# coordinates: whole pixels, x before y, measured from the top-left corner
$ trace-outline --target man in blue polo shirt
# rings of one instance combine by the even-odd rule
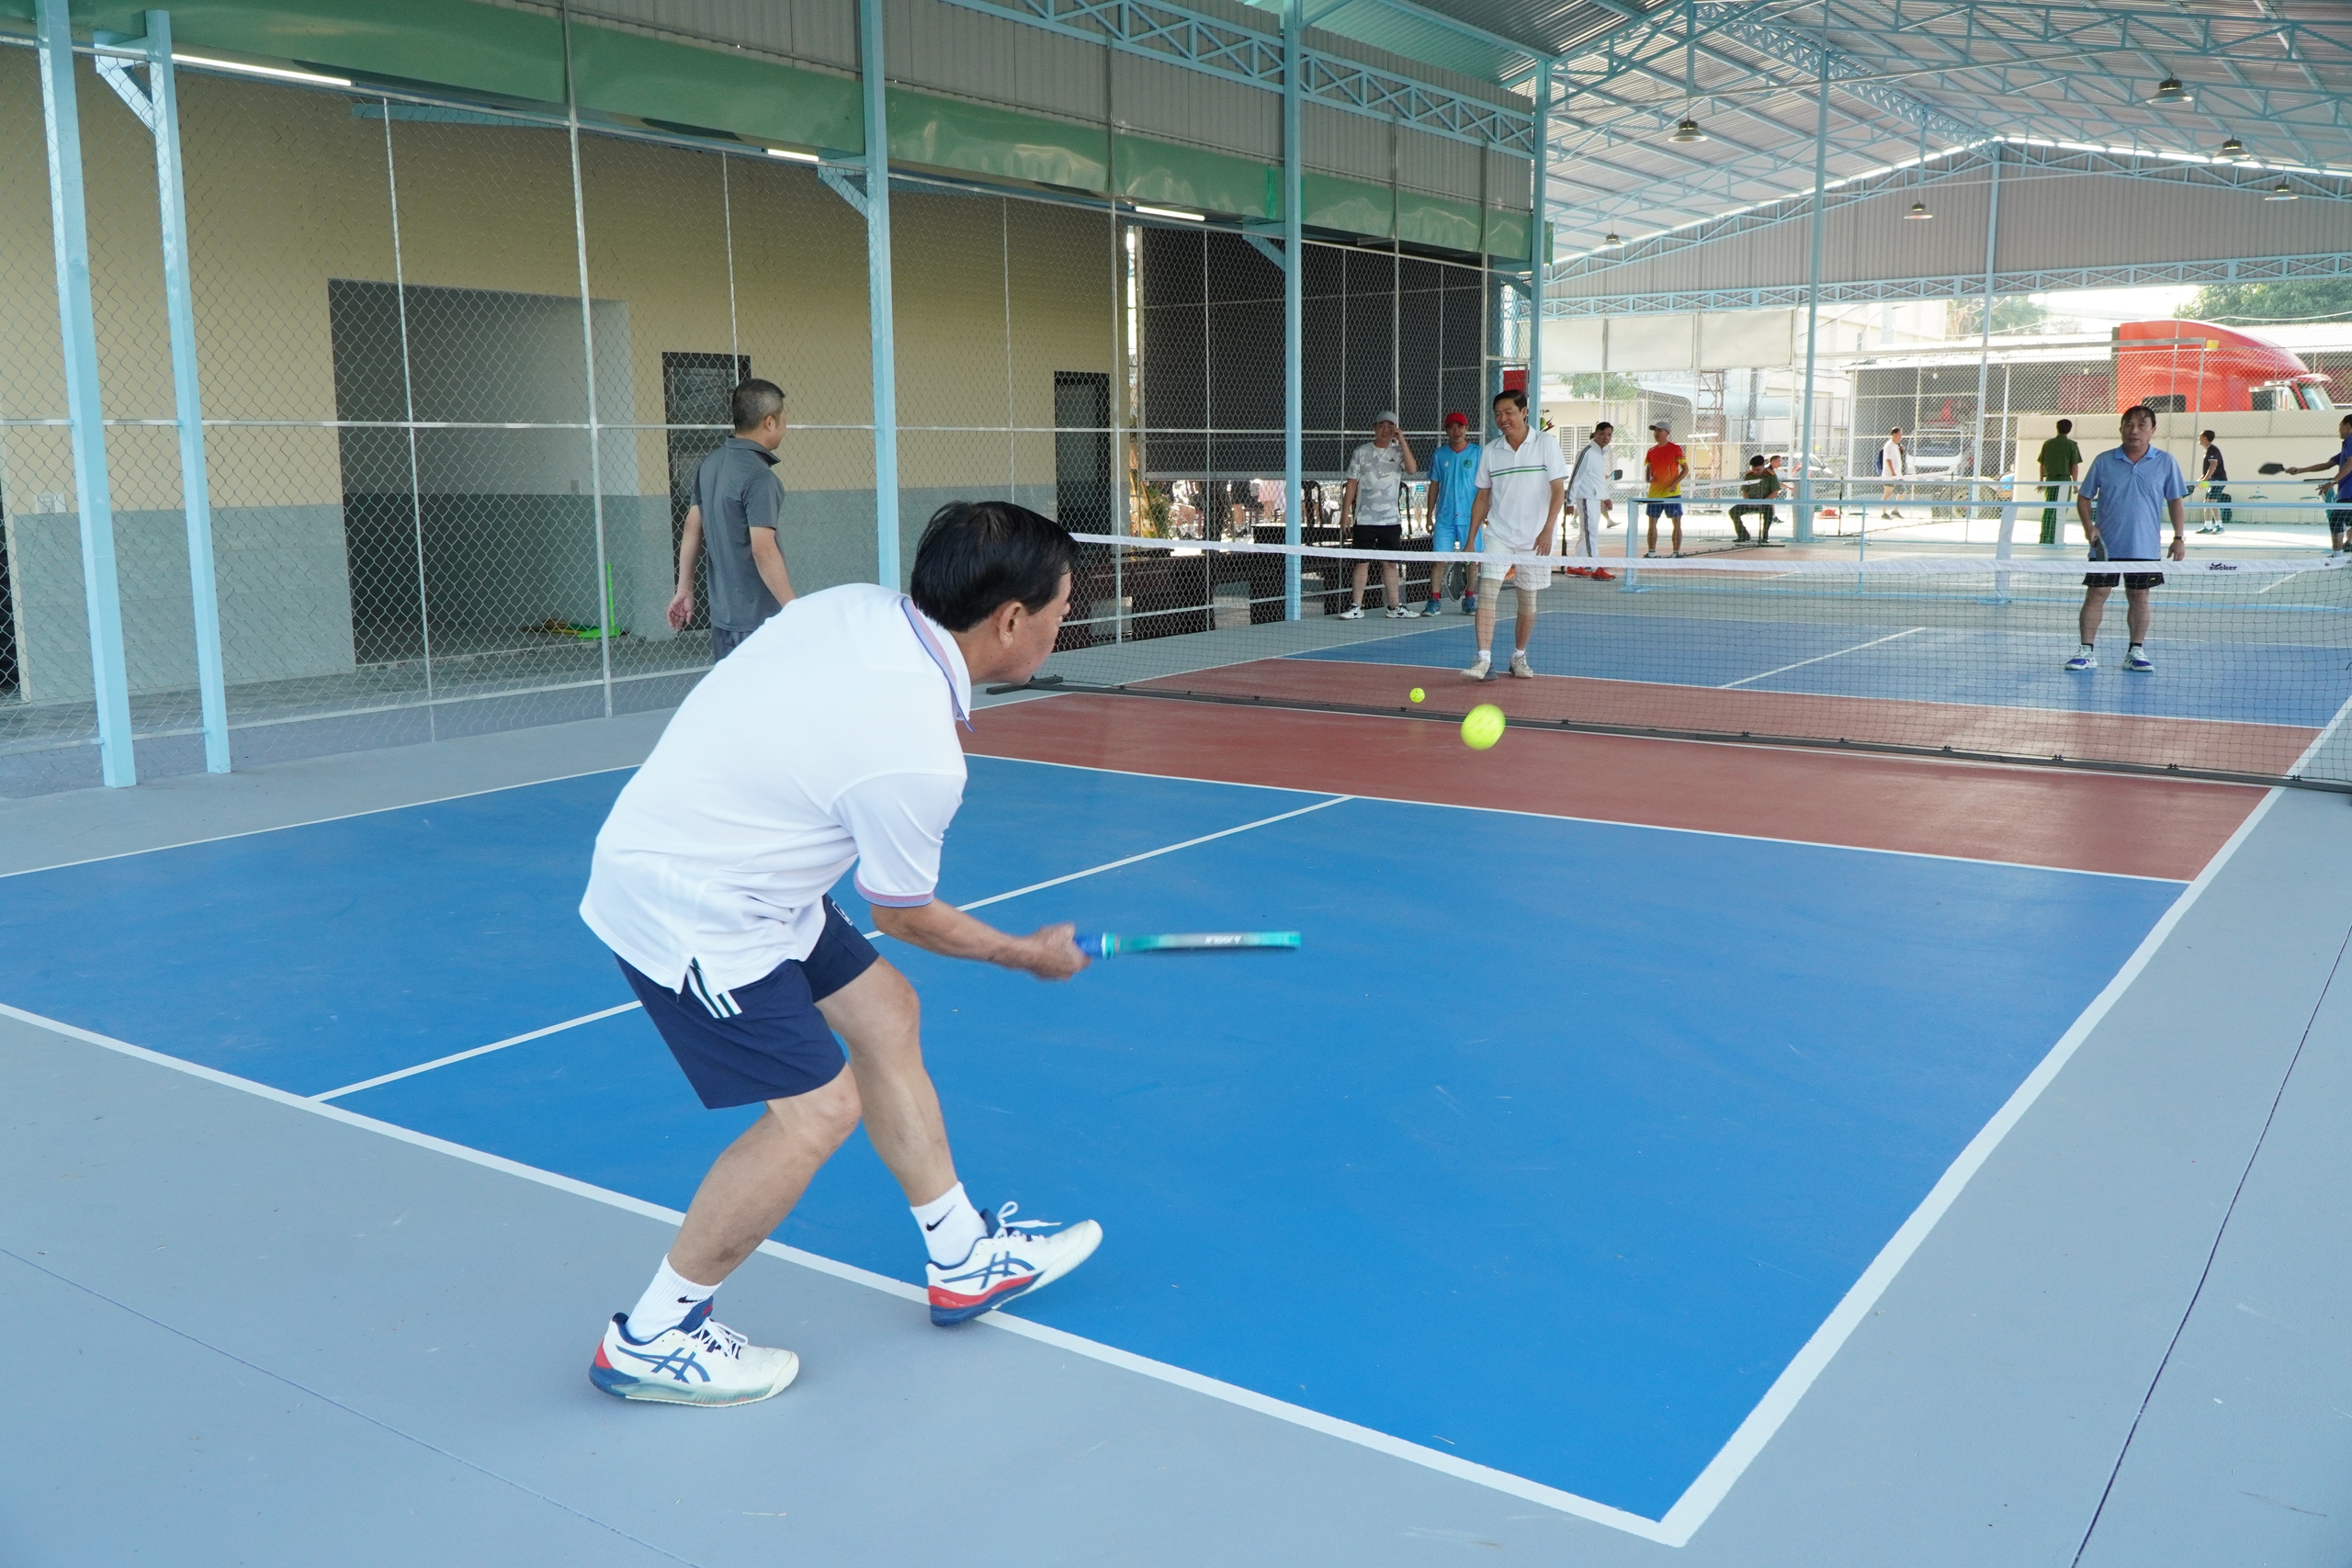
[[[782,492],[773,471],[786,427],[784,393],[772,382],[753,378],[737,386],[731,397],[734,435],[705,457],[695,478],[695,502],[687,513],[680,545],[678,578],[667,615],[673,629],[684,629],[693,614],[695,565],[707,539],[712,660],[722,660],[795,596],[776,536]]]
[[[2322,500],[2341,503],[2328,509],[2326,516],[2331,534],[2331,555],[2352,547],[2352,415],[2347,415],[2339,422],[2340,449],[2335,457],[2316,464],[2284,468],[2286,474],[2296,475],[2332,469],[2329,479],[2322,481],[2320,491]]]
[[[2153,561],[2159,558],[2160,520],[2168,515],[2172,529],[2169,558],[2186,558],[2185,500],[2188,488],[2175,458],[2152,444],[2157,417],[2146,405],[2134,405],[2120,416],[2120,446],[2099,454],[2091,463],[2077,490],[2077,517],[2090,544],[2094,561]],[[2068,671],[2086,671],[2098,668],[2094,646],[2108,594],[2120,581],[2127,595],[2129,643],[2124,668],[2137,673],[2154,670],[2143,649],[2151,618],[2149,591],[2165,581],[2162,572],[2091,572],[2085,576],[2086,595],[2079,617],[2080,649],[2066,663]]]
[[[1453,565],[1442,558],[1467,549],[1476,491],[1475,481],[1482,448],[1468,441],[1466,414],[1456,411],[1447,414],[1444,423],[1445,440],[1433,453],[1429,468],[1433,554],[1430,594],[1424,614],[1432,616],[1442,613]],[[1476,615],[1476,564],[1466,561],[1464,565],[1464,588],[1462,608],[1464,615]]]

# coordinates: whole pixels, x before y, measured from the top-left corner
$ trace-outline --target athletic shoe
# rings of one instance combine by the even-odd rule
[[[998,1308],[1016,1297],[1043,1287],[1081,1264],[1099,1246],[1102,1234],[1099,1224],[1090,1219],[1046,1235],[1035,1233],[1056,1227],[1057,1222],[1014,1222],[1017,1202],[1007,1201],[1000,1211],[980,1213],[988,1230],[961,1262],[944,1267],[936,1263],[926,1264],[931,1316],[934,1325],[956,1325]]]
[[[1360,620],[1364,618],[1364,611],[1361,605],[1351,605],[1349,609],[1342,611],[1337,618],[1344,620]]]
[[[1467,679],[1483,682],[1491,676],[1491,658],[1489,654],[1481,652],[1472,666],[1462,671],[1461,674]]]
[[[2127,671],[2133,672],[2153,672],[2155,668],[2142,649],[2135,647],[2128,650],[2125,667]]]
[[[641,1342],[627,1334],[625,1314],[613,1316],[592,1362],[591,1381],[602,1392],[625,1399],[718,1406],[754,1403],[783,1392],[797,1377],[799,1358],[790,1350],[751,1346],[743,1336],[710,1319],[711,1302],[705,1301],[680,1325]]]
[[[1396,619],[1419,618],[1422,613],[1419,610],[1409,607],[1392,607],[1385,611],[1385,618]]]
[[[1523,652],[1514,652],[1509,667],[1509,673],[1513,677],[1532,679],[1536,675]]]
[[[2065,662],[2065,669],[2071,671],[2085,671],[2098,669],[2098,661],[2094,653],[2081,652]]]
[[[1607,581],[1615,580],[1615,576],[1606,569],[1594,569],[1589,575],[1595,581]]]
[[[1426,604],[1422,611],[1423,616],[1431,617],[1440,615],[1442,612],[1443,604],[1442,600],[1431,597]]]
[[[1476,605],[1476,594],[1465,594],[1462,601],[1462,613],[1466,615],[1475,615]]]

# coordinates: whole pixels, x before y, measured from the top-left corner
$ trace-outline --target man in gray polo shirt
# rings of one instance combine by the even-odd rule
[[[722,659],[795,595],[775,536],[782,490],[771,470],[786,428],[782,390],[770,381],[753,378],[741,383],[732,393],[733,436],[704,458],[695,477],[695,500],[684,521],[675,592],[667,611],[673,629],[683,629],[693,615],[695,564],[707,531],[710,539],[708,595],[713,660]]]
[[[2091,545],[2092,559],[2112,562],[2154,561],[2159,558],[2160,520],[2168,514],[2172,528],[2169,558],[2182,561],[2186,553],[2184,501],[2188,488],[2175,458],[2152,444],[2157,417],[2146,405],[2134,405],[2120,416],[2120,446],[2094,457],[2076,491],[2077,516]],[[2134,672],[2152,672],[2154,667],[2143,649],[2151,620],[2149,592],[2165,581],[2163,572],[2093,572],[2085,576],[2086,595],[2079,615],[2080,649],[2065,666],[2069,671],[2088,671],[2098,668],[2094,646],[2108,595],[2120,581],[2127,595],[2129,643],[2124,668]]]

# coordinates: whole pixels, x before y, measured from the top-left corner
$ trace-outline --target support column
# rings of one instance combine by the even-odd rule
[[[1814,459],[1815,396],[1817,351],[1818,311],[1825,233],[1826,168],[1828,118],[1828,43],[1825,30],[1817,90],[1817,122],[1807,314],[1805,369],[1802,389],[1803,405],[1799,490],[1795,510],[1795,539],[1809,544],[1814,538],[1813,463]]]
[[[61,332],[83,562],[85,592],[103,782],[111,788],[136,784],[110,495],[96,355],[73,44],[67,0],[38,0],[38,28]]]
[[[1283,10],[1283,208],[1284,261],[1283,306],[1285,540],[1294,547],[1303,541],[1303,197],[1301,131],[1301,84],[1304,0],[1289,0]],[[1284,558],[1284,618],[1301,619],[1301,557],[1293,553]]]
[[[144,38],[158,179],[161,235],[187,536],[198,678],[208,773],[225,773],[232,768],[207,465],[193,317],[190,258],[169,13],[154,9],[144,14]]]
[[[580,125],[573,63],[570,13],[567,6],[561,18],[569,160],[578,285],[581,303],[594,572],[603,709],[606,719],[614,716],[611,649],[613,636],[614,592],[607,552],[601,471],[602,434],[589,265],[585,233],[584,194],[580,146]]]
[[[1548,110],[1554,82],[1554,62],[1545,60],[1538,68],[1533,124],[1535,154],[1532,169],[1530,307],[1532,321],[1528,360],[1529,394],[1532,409],[1531,428],[1541,430],[1544,274],[1548,259],[1546,215],[1548,153]],[[1566,534],[1565,520],[1554,541],[1558,547]]]
[[[865,198],[874,414],[874,459],[876,513],[876,581],[886,587],[901,587],[898,435],[895,386],[895,345],[888,175],[888,134],[885,70],[883,0],[858,0],[859,37],[865,149]]]
[[[1984,282],[1980,342],[1980,359],[1976,398],[1976,459],[1979,474],[1985,474],[1985,408],[1989,389],[1989,345],[1995,300],[1995,287],[2001,165],[2004,143],[1997,140],[1993,142],[1993,164],[1989,189],[1984,256]]]

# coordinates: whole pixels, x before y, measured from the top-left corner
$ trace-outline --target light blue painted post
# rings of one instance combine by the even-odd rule
[[[895,390],[895,344],[888,186],[888,139],[882,0],[859,0],[860,57],[865,147],[869,308],[874,398],[874,458],[876,512],[877,582],[892,588],[900,586],[898,440]]]
[[[1294,547],[1303,542],[1303,204],[1301,123],[1301,81],[1305,0],[1290,0],[1283,12],[1284,82],[1283,105],[1284,277],[1284,450],[1285,540]],[[1294,553],[1284,558],[1285,619],[1302,619],[1301,557]]]
[[[110,498],[97,367],[73,48],[67,0],[39,0],[38,25],[61,331],[77,502],[103,783],[111,788],[136,784]]]
[[[210,509],[193,315],[189,247],[169,13],[155,9],[145,14],[144,24],[158,178],[163,256],[181,468],[198,677],[208,773],[227,773],[232,767]]]
[[[1528,391],[1532,409],[1532,428],[1540,431],[1542,419],[1542,330],[1544,322],[1544,268],[1548,261],[1546,233],[1548,112],[1554,76],[1554,63],[1547,60],[1538,67],[1533,123],[1534,157],[1532,171],[1530,284],[1528,297],[1532,321],[1528,357]],[[1555,535],[1555,550],[1560,542]]]
[[[1808,293],[1805,370],[1803,389],[1804,405],[1795,536],[1797,542],[1809,544],[1814,538],[1813,478],[1815,397],[1819,299],[1825,231],[1826,169],[1828,116],[1827,93],[1829,54],[1827,34],[1824,31],[1818,85],[1815,162],[1812,220],[1810,276]]]

